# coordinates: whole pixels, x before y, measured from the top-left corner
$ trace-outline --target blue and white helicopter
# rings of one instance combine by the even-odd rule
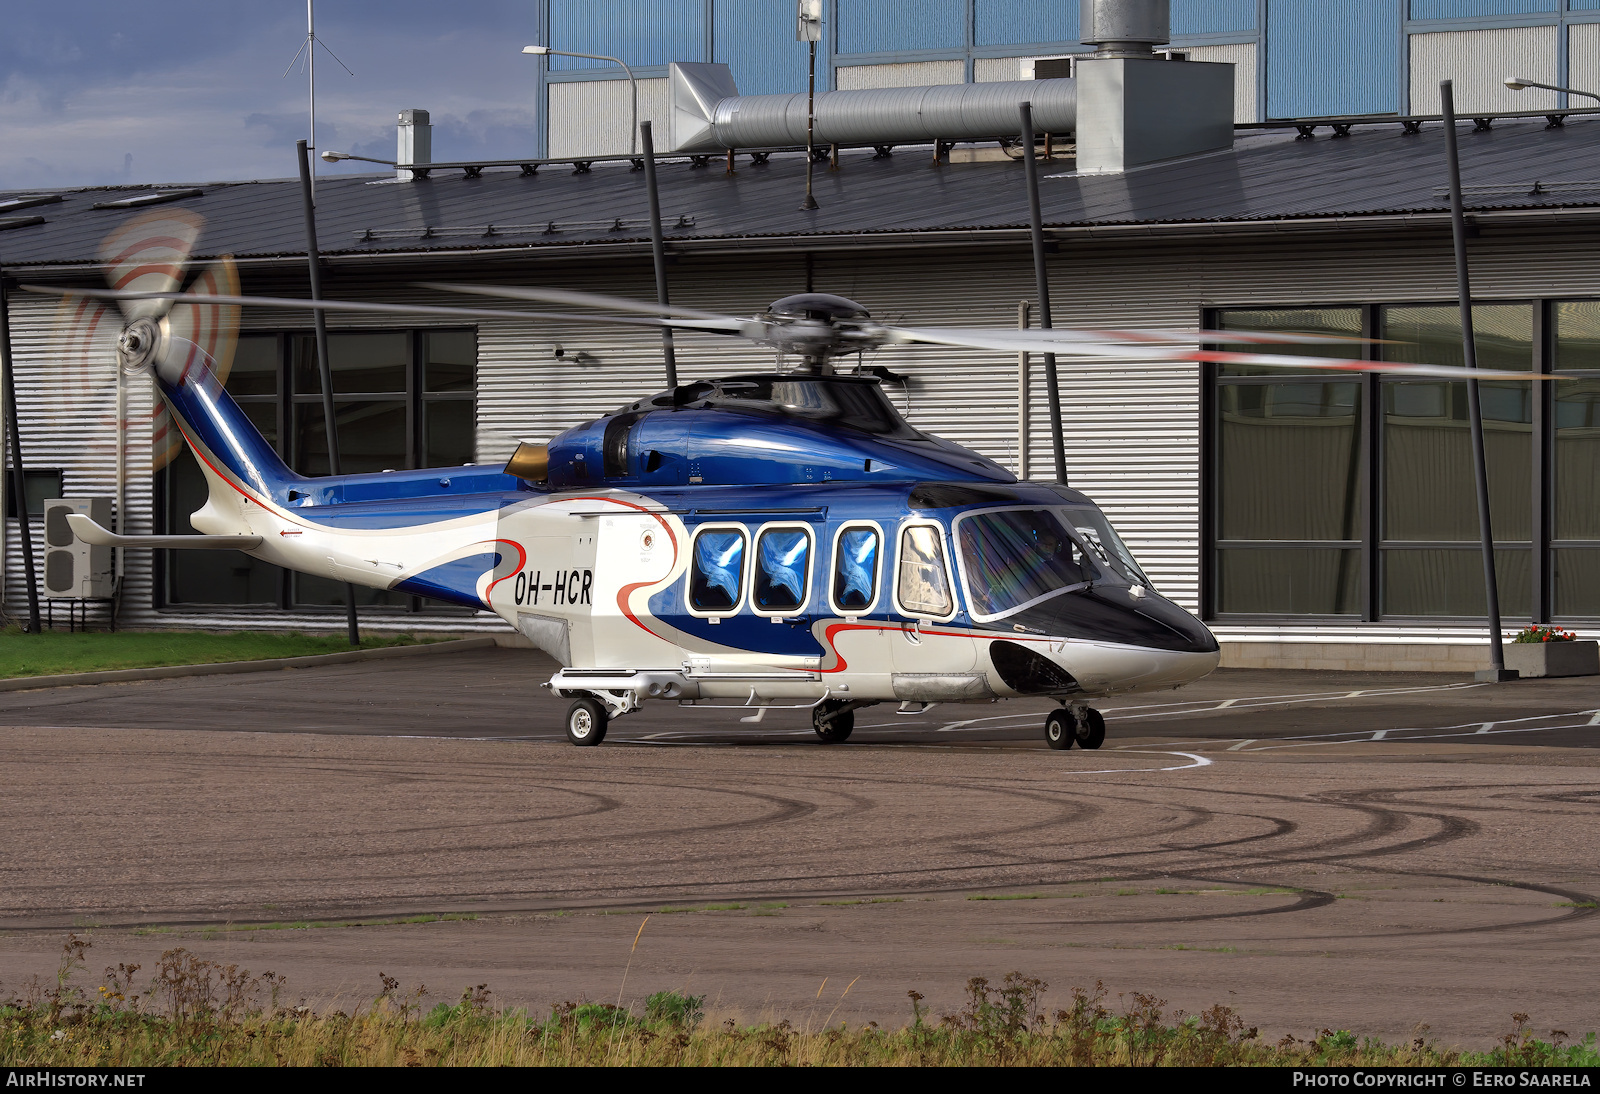
[[[243,297],[225,259],[180,290],[193,230],[174,228],[171,214],[142,228],[159,253],[124,246],[105,255],[111,291],[25,286],[80,299],[116,299],[124,312],[116,352],[123,374],[149,373],[172,425],[195,453],[210,489],[191,536],[118,536],[81,515],[67,518],[85,542],[122,547],[237,549],[273,565],[381,589],[394,589],[495,612],[562,666],[546,685],[570,703],[565,730],[573,745],[598,745],[612,720],[638,711],[648,699],[748,708],[755,723],[772,707],[807,707],[822,742],[846,741],[857,709],[889,702],[910,713],[941,704],[1044,696],[1059,702],[1043,725],[1050,748],[1100,748],[1106,731],[1092,698],[1183,686],[1218,666],[1219,643],[1199,620],[1158,592],[1101,510],[1081,491],[1024,481],[981,454],[917,430],[894,408],[876,376],[835,372],[834,360],[892,344],[936,344],[1002,351],[1240,362],[1280,367],[1391,371],[1464,379],[1464,368],[1204,350],[1204,342],[1311,343],[1347,340],[1291,333],[906,328],[877,323],[859,303],[817,292],[783,298],[749,319],[550,289],[438,285],[434,288],[626,313],[530,313],[746,338],[803,362],[798,368],[688,383],[601,414],[539,445],[523,444],[504,467],[469,466],[310,478],[292,472],[222,387],[239,305],[529,319],[529,311]],[[1477,378],[1526,376],[1478,369]]]

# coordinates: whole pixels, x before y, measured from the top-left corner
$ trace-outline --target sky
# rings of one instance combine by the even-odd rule
[[[173,183],[293,177],[297,172],[294,142],[307,136],[307,83],[299,62],[282,76],[307,34],[305,0],[51,0],[10,0],[0,35],[0,190],[136,183]],[[536,41],[533,3],[505,0],[317,0],[316,34],[355,74],[351,77],[321,48],[316,65],[318,147],[393,160],[396,117],[400,109],[427,108],[434,126],[434,160],[509,159],[532,153],[535,145],[535,58],[521,55],[521,46]],[[318,164],[318,174],[382,170],[374,164]]]

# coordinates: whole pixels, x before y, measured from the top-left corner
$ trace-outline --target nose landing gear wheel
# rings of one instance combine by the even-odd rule
[[[566,715],[566,733],[570,743],[581,746],[597,746],[605,738],[609,718],[605,707],[596,700],[584,698],[573,702]]]
[[[1046,718],[1045,733],[1047,743],[1052,750],[1065,750],[1072,748],[1075,742],[1082,749],[1094,750],[1100,748],[1105,738],[1106,728],[1104,718],[1098,710],[1084,707],[1079,718],[1071,708],[1061,708],[1051,712]]]
[[[837,707],[830,703],[824,703],[813,709],[813,729],[823,743],[842,743],[849,738],[853,730],[854,709],[835,713]]]

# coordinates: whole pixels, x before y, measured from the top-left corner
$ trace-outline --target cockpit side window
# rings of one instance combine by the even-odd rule
[[[789,527],[762,529],[757,539],[752,593],[754,610],[760,613],[777,614],[798,611],[807,601],[810,566],[811,535],[806,529]]]
[[[945,564],[940,528],[930,525],[911,525],[903,529],[900,540],[897,598],[901,612],[908,616],[936,618],[948,616],[955,610]]]
[[[865,613],[876,603],[881,537],[876,528],[859,526],[845,528],[836,539],[832,583],[833,607],[841,613]]]
[[[747,538],[741,529],[713,528],[700,531],[695,537],[690,570],[689,599],[691,609],[703,613],[729,613],[737,610],[743,596],[744,566]]]

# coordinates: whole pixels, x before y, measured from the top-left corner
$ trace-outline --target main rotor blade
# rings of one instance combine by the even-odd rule
[[[437,290],[511,299],[517,299],[633,312],[639,314],[700,319],[704,320],[738,322],[734,317],[680,306],[655,304],[626,298],[556,289],[474,285],[447,283],[425,282],[419,284],[423,287]]]
[[[967,338],[981,338],[991,343],[995,338],[1013,342],[1019,352],[1050,352],[1050,343],[1072,344],[1185,345],[1197,343],[1298,344],[1381,344],[1388,340],[1292,332],[1059,328],[1045,329],[937,328],[886,327],[896,341],[924,341],[936,344],[959,345]]]
[[[153,300],[200,304],[230,304],[360,313],[437,315],[449,317],[551,320],[586,323],[600,322],[651,327],[671,326],[676,329],[706,330],[711,324],[690,320],[679,321],[638,317],[614,317],[564,313],[550,313],[421,305],[401,305],[363,302],[170,292],[136,292],[71,288],[28,284],[20,287],[29,291],[62,296],[80,296],[98,299],[127,300]],[[739,321],[727,320],[727,329],[710,329],[709,333],[739,333]]]
[[[102,241],[98,254],[100,261],[108,266],[106,277],[113,290],[158,294],[171,292],[179,287],[189,254],[204,224],[204,218],[183,208],[150,212],[115,230]],[[169,309],[162,296],[130,297],[117,298],[127,322],[142,318],[158,318]]]
[[[1069,340],[1051,343],[1019,336],[1045,332],[991,330],[886,328],[898,342],[920,342],[1008,352],[1051,353],[1080,360],[1125,359],[1188,361],[1294,370],[1308,369],[1375,373],[1456,380],[1520,380],[1552,378],[1536,373],[1405,362],[1361,360],[1203,349],[1192,347],[1108,340],[1103,336],[1114,333],[1065,329],[1048,333],[1066,335]]]

